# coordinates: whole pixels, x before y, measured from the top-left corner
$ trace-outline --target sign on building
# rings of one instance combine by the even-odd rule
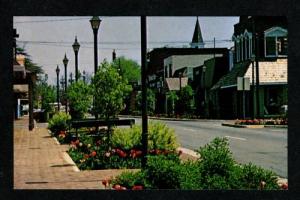
[[[242,90],[246,91],[249,91],[250,89],[250,78],[248,77],[237,77],[237,90],[240,91],[244,91]]]

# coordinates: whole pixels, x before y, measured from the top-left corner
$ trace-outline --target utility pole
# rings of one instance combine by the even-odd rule
[[[147,48],[147,35],[146,20],[146,16],[141,16],[140,20],[141,24],[141,63],[142,91],[142,149],[143,153],[142,160],[142,168],[146,167],[147,160],[148,140],[148,126],[147,107],[147,103],[148,105],[147,98],[147,60],[146,56]]]

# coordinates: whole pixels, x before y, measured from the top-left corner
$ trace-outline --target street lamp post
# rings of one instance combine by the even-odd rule
[[[70,84],[73,84],[73,73],[71,72],[69,76],[70,76],[69,80]]]
[[[90,23],[93,30],[94,38],[94,74],[96,75],[98,63],[98,55],[97,40],[98,40],[97,38],[98,30],[100,26],[101,21],[99,17],[98,16],[94,16],[90,19]],[[95,96],[93,99],[93,108],[95,108]],[[96,113],[95,116],[96,120],[98,117],[98,116]]]
[[[182,73],[180,71],[179,76],[179,87],[181,92],[182,86],[182,80],[181,82],[182,77]]]
[[[98,63],[98,55],[97,42],[97,38],[98,30],[100,26],[101,21],[99,17],[97,16],[93,16],[92,19],[90,19],[91,26],[93,30],[94,38],[94,72],[96,75]]]
[[[80,46],[80,45],[77,40],[77,35],[75,38],[75,41],[72,46],[75,54],[75,80],[77,83],[78,79],[78,54]]]
[[[202,69],[203,75],[203,81],[204,95],[204,114],[207,119],[207,110],[206,106],[207,108],[206,104],[207,98],[206,83],[206,75],[205,77],[206,73],[206,66],[204,65]]]
[[[59,76],[60,70],[58,64],[56,69],[57,79],[57,99],[58,111],[60,111],[59,98]]]
[[[66,56],[66,53],[63,60],[63,62],[65,70],[65,95],[67,92],[67,65],[69,60],[68,59]],[[67,114],[67,110],[68,102],[66,97],[65,107],[65,111]]]

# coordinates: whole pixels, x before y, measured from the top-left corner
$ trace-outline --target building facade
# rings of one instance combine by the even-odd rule
[[[213,102],[213,106],[218,114],[220,118],[257,118],[277,116],[282,114],[282,108],[287,106],[287,47],[288,43],[287,20],[285,17],[261,17],[241,16],[238,24],[234,25],[234,33],[232,39],[234,43],[234,48],[233,59],[234,65],[230,72],[221,78],[211,89],[209,98]],[[237,91],[237,81],[238,77],[247,78],[250,80],[250,90],[246,91]]]

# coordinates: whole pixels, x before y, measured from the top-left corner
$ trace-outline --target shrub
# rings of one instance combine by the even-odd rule
[[[81,80],[72,84],[68,87],[67,96],[67,97],[69,101],[70,113],[72,117],[72,119],[82,119],[90,106],[92,102],[91,91],[90,87],[82,81]]]
[[[145,171],[145,175],[147,179],[154,188],[159,189],[180,189],[180,163],[173,160],[166,159],[166,157],[165,157],[161,155],[157,156],[149,156],[148,158],[147,165]]]
[[[112,135],[111,142],[113,147],[115,148],[119,148],[125,150],[135,149],[134,148],[140,149],[142,145],[141,142],[141,126],[135,125],[131,127],[133,128],[115,128]]]
[[[230,171],[232,170],[235,163],[234,159],[233,159],[231,151],[229,149],[228,139],[224,138],[220,138],[216,137],[211,143],[207,144],[203,147],[196,151],[200,154],[201,157],[200,166],[202,170],[202,173],[206,176],[214,175],[215,174],[223,176],[228,176]]]
[[[64,131],[67,130],[69,121],[71,120],[71,116],[63,112],[60,112],[56,114],[49,120],[48,125],[48,129],[55,135],[59,134],[60,131]]]
[[[260,187],[262,181],[266,183],[264,189],[279,189],[279,187],[277,183],[277,178],[275,173],[269,170],[264,169],[260,167],[256,166],[251,163],[240,166],[241,167],[241,171],[239,180],[240,188],[247,189],[263,189]]]
[[[113,180],[112,180],[111,184],[113,185],[117,185],[117,184],[127,188],[127,189],[131,189],[135,186],[143,186],[143,188],[151,188],[151,186],[147,181],[146,176],[145,178],[145,173],[141,171],[137,172],[124,172],[118,176]]]
[[[169,128],[166,124],[159,122],[150,122],[148,129],[148,149],[154,149],[167,150],[174,151],[179,146],[177,140],[174,130]],[[128,129],[122,128],[115,128],[111,140],[112,146],[115,148],[119,148],[127,150],[132,149],[141,149],[142,126],[138,125],[134,125],[133,127]]]

